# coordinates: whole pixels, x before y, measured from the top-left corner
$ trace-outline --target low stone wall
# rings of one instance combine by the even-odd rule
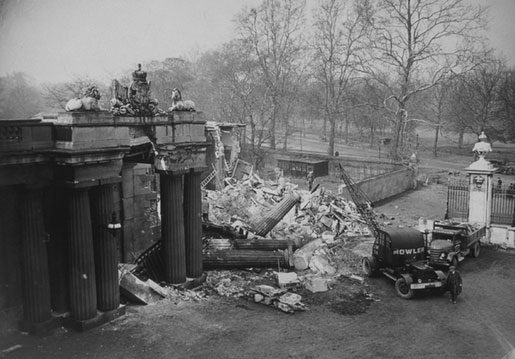
[[[389,198],[402,193],[413,188],[414,181],[413,177],[415,172],[408,168],[404,168],[394,171],[380,174],[372,177],[367,178],[355,183],[368,197],[372,203],[375,203]],[[347,190],[343,188],[342,195],[350,200],[350,196]]]
[[[287,157],[292,159],[329,160],[329,175],[336,178],[340,176],[338,163],[342,165],[350,177],[356,182],[360,181],[367,178],[394,171],[404,168],[403,165],[381,160],[361,159],[351,157],[339,156],[332,156],[313,153],[284,151],[266,149],[267,154],[264,158],[264,162],[260,165],[268,170],[277,167],[277,157],[283,158]]]
[[[511,248],[515,248],[515,227],[505,225],[501,225],[493,224],[490,227],[490,235],[489,242],[493,244],[497,244],[504,247]]]

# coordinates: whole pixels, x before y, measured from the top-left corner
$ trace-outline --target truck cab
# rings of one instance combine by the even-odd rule
[[[424,236],[421,232],[411,228],[404,228],[400,229],[384,229],[379,230],[372,249],[372,256],[363,258],[362,263],[362,267],[365,275],[370,276],[380,273],[394,281],[397,294],[402,298],[409,299],[413,296],[415,290],[431,288],[442,288],[445,281],[445,274],[429,266],[426,257],[427,250],[426,243]]]

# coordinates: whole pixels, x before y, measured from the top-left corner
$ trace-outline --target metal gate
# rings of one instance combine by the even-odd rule
[[[508,225],[512,226],[515,225],[515,202],[514,198],[515,194],[515,189],[512,184],[512,186],[496,186],[493,188],[492,201],[491,219],[491,223],[496,224]]]
[[[468,180],[461,178],[451,178],[449,181],[447,197],[447,209],[445,217],[447,219],[453,219],[465,221],[468,219],[469,205],[469,197],[470,199]]]

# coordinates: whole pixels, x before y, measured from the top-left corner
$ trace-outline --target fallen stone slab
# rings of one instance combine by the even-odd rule
[[[150,279],[143,281],[130,272],[124,271],[120,271],[120,291],[129,301],[141,304],[150,304],[158,301],[167,296],[166,290]]]

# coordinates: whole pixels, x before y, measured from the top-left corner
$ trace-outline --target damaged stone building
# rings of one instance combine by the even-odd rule
[[[38,333],[54,326],[63,318],[72,326],[82,330],[102,323],[124,313],[119,305],[118,262],[131,261],[156,238],[162,238],[166,281],[172,283],[183,282],[187,276],[196,277],[202,273],[201,248],[201,174],[206,168],[206,147],[205,120],[200,112],[178,112],[151,117],[135,117],[115,116],[106,112],[67,112],[46,120],[0,120],[0,203],[2,214],[0,218],[0,309],[3,324],[20,318],[22,330]],[[145,146],[152,146],[150,155]],[[158,211],[160,197],[160,221]]]

